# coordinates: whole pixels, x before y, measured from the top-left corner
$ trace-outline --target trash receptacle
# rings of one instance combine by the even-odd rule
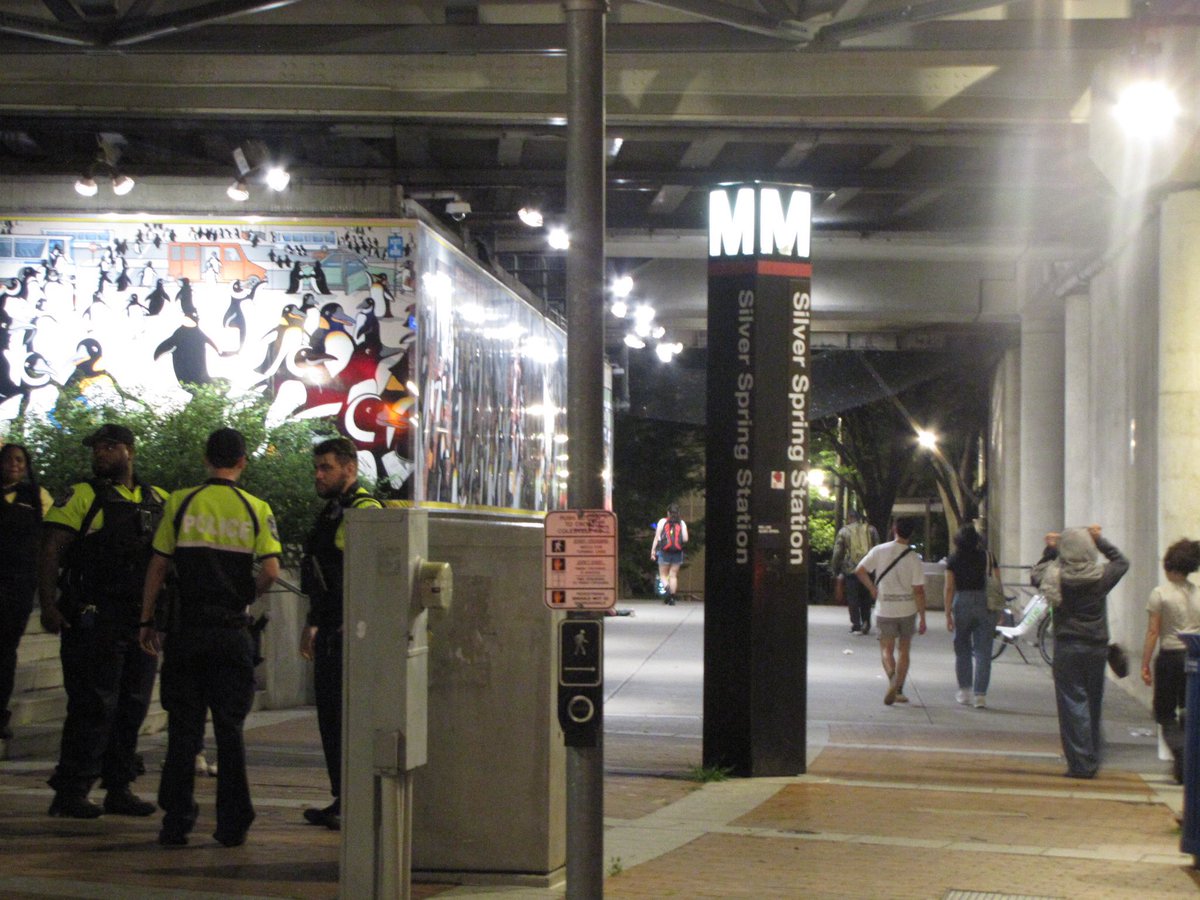
[[[1200,632],[1188,632],[1182,631],[1177,634],[1186,645],[1188,656],[1184,667],[1187,677],[1183,780],[1184,805],[1180,852],[1193,855],[1193,866],[1200,869]]]

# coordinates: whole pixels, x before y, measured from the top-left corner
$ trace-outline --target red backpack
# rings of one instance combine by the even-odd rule
[[[672,521],[668,519],[664,522],[659,547],[660,551],[674,552],[683,550],[682,521]]]

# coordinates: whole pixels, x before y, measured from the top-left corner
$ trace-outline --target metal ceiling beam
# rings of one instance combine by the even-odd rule
[[[0,54],[61,53],[68,42],[84,52],[95,53],[253,56],[292,55],[313,56],[368,55],[518,54],[560,56],[565,54],[565,32],[560,25],[449,26],[445,25],[221,25],[123,17],[121,26],[134,42],[106,47],[98,45],[96,35],[43,20],[0,13],[0,46]],[[927,22],[896,30],[845,35],[836,42],[815,41],[801,48],[794,42],[714,24],[609,23],[607,54],[742,53],[797,52],[826,53],[850,50],[949,53],[958,51],[1001,52],[1092,52],[1128,48],[1133,24],[1128,18],[1086,20],[971,20]],[[157,35],[134,35],[135,29],[145,29],[147,22],[158,22]]]
[[[853,37],[907,25],[939,19],[946,17],[1014,3],[1021,0],[927,0],[922,3],[913,3],[888,11],[838,21],[822,27],[817,31],[816,40],[822,43],[837,43]]]
[[[224,19],[269,11],[293,5],[302,0],[215,0],[207,3],[158,16],[141,18],[130,22],[122,21],[108,34],[104,43],[110,46],[121,47],[152,40],[163,36],[193,29]]]
[[[734,28],[802,44],[809,43],[815,34],[809,27],[795,20],[782,20],[741,7],[714,0],[637,0],[643,4],[672,10]]]
[[[56,20],[62,23],[78,23],[83,19],[79,12],[69,0],[43,0],[43,5],[49,10]]]

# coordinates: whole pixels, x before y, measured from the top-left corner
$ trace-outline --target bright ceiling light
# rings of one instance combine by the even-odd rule
[[[611,286],[611,291],[615,298],[627,298],[633,292],[634,282],[632,276],[628,275],[623,275],[614,279]]]
[[[611,311],[614,316],[618,318],[625,318],[628,313],[628,306],[626,302],[622,300],[616,300],[611,305]]]
[[[655,346],[655,352],[661,362],[667,363],[671,361],[673,357],[673,347],[671,344],[661,343]]]
[[[1173,90],[1161,80],[1144,79],[1130,84],[1122,90],[1114,107],[1114,114],[1126,132],[1131,136],[1148,139],[1160,138],[1169,134],[1183,110]]]
[[[642,349],[646,346],[644,341],[634,334],[630,333],[625,335],[623,340],[624,340],[625,345],[633,349]]]
[[[645,304],[640,304],[632,311],[636,322],[649,324],[655,317],[656,313],[653,307]]]
[[[665,327],[659,325],[652,327],[650,334],[655,340],[659,340],[665,336]]]
[[[551,229],[548,235],[547,240],[550,247],[555,250],[569,250],[570,242],[566,229],[560,227],[556,227]]]
[[[290,181],[290,175],[286,170],[279,166],[273,166],[266,172],[266,182],[269,188],[278,192],[286,189]]]
[[[98,190],[98,187],[93,177],[84,175],[80,177],[75,183],[75,190],[81,195],[87,197],[95,196]]]
[[[937,447],[938,439],[936,434],[931,431],[923,429],[917,429],[917,442],[923,449],[932,450]]]
[[[544,217],[540,210],[534,207],[524,206],[518,210],[518,216],[521,222],[527,226],[533,228],[539,228],[543,226],[544,222]]]
[[[134,179],[127,175],[123,174],[116,174],[112,180],[112,189],[114,193],[119,196],[127,195],[132,190],[135,185]]]
[[[249,196],[248,187],[245,181],[237,178],[229,187],[226,192],[228,197],[235,202],[243,202],[247,200]]]

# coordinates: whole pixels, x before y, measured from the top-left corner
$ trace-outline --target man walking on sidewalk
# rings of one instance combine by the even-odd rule
[[[850,632],[865,635],[870,634],[871,606],[870,594],[854,575],[855,568],[870,549],[879,543],[878,534],[874,526],[862,520],[857,510],[852,508],[847,511],[847,523],[836,534],[831,562],[831,569],[842,584],[851,624]]]
[[[922,560],[909,543],[915,524],[914,518],[899,518],[893,524],[895,539],[872,548],[854,570],[854,575],[878,604],[876,619],[880,631],[881,661],[890,683],[884,698],[885,705],[908,702],[902,691],[909,668],[911,643],[914,632],[923,635],[926,631],[926,603]],[[898,642],[899,654],[894,653]]]

